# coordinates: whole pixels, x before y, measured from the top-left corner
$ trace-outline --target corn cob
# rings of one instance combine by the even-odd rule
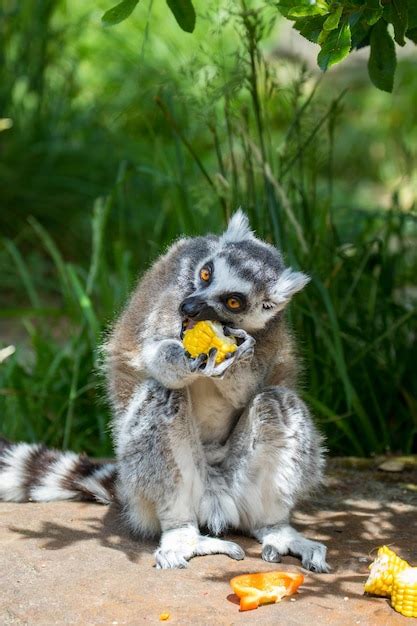
[[[404,616],[409,617],[417,617],[417,567],[408,567],[396,573],[393,580],[391,601],[393,608]]]
[[[202,354],[208,354],[212,348],[216,348],[217,352],[215,360],[215,363],[218,364],[225,360],[226,354],[235,352],[237,348],[235,337],[225,337],[221,323],[209,321],[202,321],[197,323],[191,329],[185,330],[183,340],[184,349],[189,353],[191,357],[195,358]]]
[[[393,581],[396,574],[409,567],[408,563],[396,555],[388,546],[383,546],[378,549],[377,557],[371,565],[369,577],[365,584],[365,592],[381,596],[391,596]]]

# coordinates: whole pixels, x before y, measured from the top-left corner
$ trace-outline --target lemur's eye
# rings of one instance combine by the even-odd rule
[[[239,310],[242,306],[242,302],[239,298],[235,296],[232,296],[227,298],[226,302],[226,306],[231,310],[235,310],[235,311]]]
[[[224,295],[220,298],[225,307],[230,311],[236,313],[245,310],[247,306],[247,299],[244,294],[236,293],[230,293]]]
[[[204,281],[204,282],[208,282],[210,280],[211,276],[211,268],[207,266],[204,266],[200,271],[200,279]]]

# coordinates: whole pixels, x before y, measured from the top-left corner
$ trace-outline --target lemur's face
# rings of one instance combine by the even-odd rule
[[[213,255],[204,260],[196,269],[193,284],[195,290],[181,303],[180,312],[186,325],[202,320],[216,320],[225,325],[243,329],[250,333],[264,328],[271,318],[284,308],[294,292],[302,288],[309,279],[303,274],[285,269],[279,251],[251,236],[252,238],[238,242],[227,242]]]

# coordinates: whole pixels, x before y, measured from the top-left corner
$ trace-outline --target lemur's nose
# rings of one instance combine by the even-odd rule
[[[206,306],[206,302],[200,298],[196,296],[192,296],[185,299],[180,305],[180,312],[182,316],[187,317],[193,318],[197,316],[202,310]]]

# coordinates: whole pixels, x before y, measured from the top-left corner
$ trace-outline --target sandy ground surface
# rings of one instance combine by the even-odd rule
[[[194,558],[185,570],[157,571],[153,566],[154,543],[137,543],[130,538],[120,522],[117,509],[93,504],[76,503],[24,504],[0,503],[0,624],[123,624],[160,623],[160,614],[169,613],[168,623],[213,625],[268,624],[305,625],[309,624],[391,626],[417,623],[394,612],[386,599],[363,596],[363,584],[376,547],[385,543],[391,544],[405,558],[417,565],[417,470],[412,467],[396,474],[369,469],[349,469],[346,463],[332,462],[329,472],[328,484],[318,498],[297,512],[294,518],[295,525],[309,537],[324,541],[328,546],[332,573],[327,575],[306,573],[305,583],[297,595],[280,603],[241,613],[229,586],[228,579],[237,574],[275,569],[300,570],[299,561],[285,556],[281,566],[266,564],[260,558],[260,547],[253,539],[234,537],[246,550],[247,558],[238,563],[223,556]]]

